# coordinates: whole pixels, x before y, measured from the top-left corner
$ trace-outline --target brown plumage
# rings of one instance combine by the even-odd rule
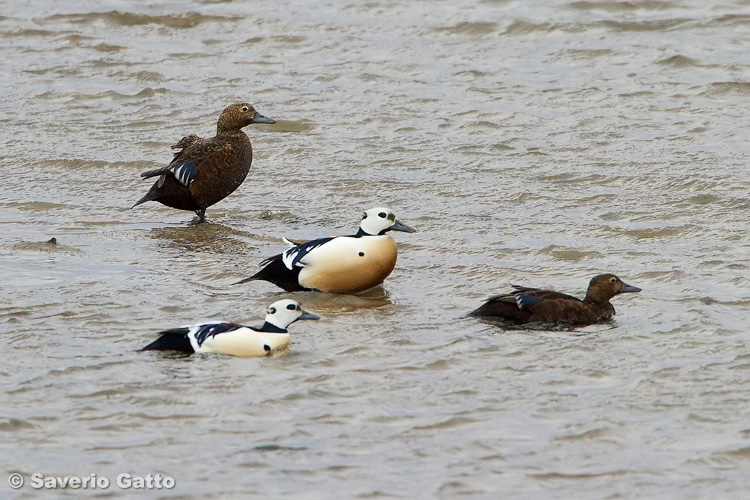
[[[204,139],[192,134],[183,138],[174,145],[172,149],[179,149],[168,166],[142,173],[141,178],[159,177],[146,195],[133,205],[134,207],[148,201],[157,201],[172,208],[195,211],[201,221],[205,219],[206,208],[218,202],[233,192],[241,185],[248,173],[252,162],[252,148],[249,138],[241,129],[252,123],[275,123],[275,121],[256,112],[249,103],[237,103],[226,107],[219,117],[217,124],[217,134],[212,138]]]
[[[617,313],[609,300],[619,293],[638,292],[642,289],[624,283],[614,274],[602,274],[591,279],[585,298],[581,300],[575,297],[558,292],[518,286],[514,285],[515,291],[508,294],[493,297],[480,307],[472,312],[471,316],[500,318],[511,323],[520,324],[540,322],[549,323],[563,323],[576,326],[581,326],[609,320]]]

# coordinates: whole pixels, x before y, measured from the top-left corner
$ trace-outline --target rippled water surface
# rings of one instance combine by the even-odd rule
[[[748,106],[750,95],[750,5],[740,1],[288,1],[72,2],[0,2],[0,82],[0,237],[2,366],[0,428],[2,498],[306,498],[745,499],[750,488],[750,237]],[[255,270],[261,259],[284,249],[280,236],[302,239],[354,232],[363,209],[385,204],[418,233],[397,233],[400,261],[382,289],[358,296],[282,292],[266,282],[229,286]],[[249,101],[278,124],[249,126],[255,152],[252,173],[236,193],[208,210],[209,223],[197,224],[194,215],[152,203],[128,209],[151,185],[138,176],[171,160],[170,145],[189,132],[211,137],[219,111],[236,101]],[[615,298],[617,321],[570,331],[510,330],[462,316],[513,282],[581,294],[592,275],[612,271],[644,291]],[[263,359],[136,352],[161,329],[212,317],[258,325],[267,304],[290,295],[323,319],[293,324],[289,351]],[[109,489],[40,491],[29,483],[31,474],[108,477]],[[122,490],[113,484],[120,473],[171,476],[177,485],[170,490]],[[4,478],[17,471],[27,485],[12,491]]]

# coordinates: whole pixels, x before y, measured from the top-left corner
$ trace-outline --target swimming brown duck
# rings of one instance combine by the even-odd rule
[[[609,300],[619,293],[640,292],[640,288],[626,284],[618,277],[612,274],[602,274],[591,279],[585,298],[581,300],[575,297],[558,292],[514,285],[515,291],[507,294],[492,297],[482,306],[470,313],[471,316],[500,318],[513,324],[540,323],[561,323],[577,326],[587,325],[609,320],[617,313]]]
[[[194,211],[201,221],[205,221],[205,212],[208,207],[222,200],[238,188],[246,178],[252,162],[252,148],[249,138],[241,129],[253,123],[273,124],[275,121],[256,112],[252,105],[245,103],[238,103],[227,106],[219,117],[217,124],[217,133],[214,137],[206,139],[193,135],[184,137],[174,145],[172,149],[179,149],[168,166],[142,173],[141,178],[159,177],[146,195],[134,204],[133,207],[149,201],[156,201],[173,208]]]

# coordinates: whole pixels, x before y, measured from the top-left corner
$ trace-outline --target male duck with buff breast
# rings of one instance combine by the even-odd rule
[[[397,257],[397,248],[394,239],[386,232],[393,231],[414,232],[416,230],[399,221],[389,208],[377,207],[365,211],[358,231],[355,235],[322,238],[299,244],[295,244],[285,240],[292,247],[284,252],[266,259],[260,264],[264,266],[258,273],[237,283],[243,283],[254,280],[263,280],[268,281],[288,291],[314,290],[333,293],[357,293],[379,285],[390,275],[395,266]]]

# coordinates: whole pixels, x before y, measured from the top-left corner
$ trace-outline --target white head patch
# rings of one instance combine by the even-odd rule
[[[317,315],[303,310],[298,302],[290,299],[284,299],[275,302],[268,307],[265,321],[277,327],[285,330],[290,324],[299,319],[306,320],[316,320],[320,318]]]
[[[302,315],[303,311],[299,303],[290,299],[283,299],[273,303],[267,308],[266,313],[265,321],[274,325],[280,328],[285,329]]]
[[[369,235],[378,235],[384,230],[389,228],[395,224],[396,220],[396,216],[390,209],[383,207],[375,207],[364,212],[360,226],[361,230]]]

